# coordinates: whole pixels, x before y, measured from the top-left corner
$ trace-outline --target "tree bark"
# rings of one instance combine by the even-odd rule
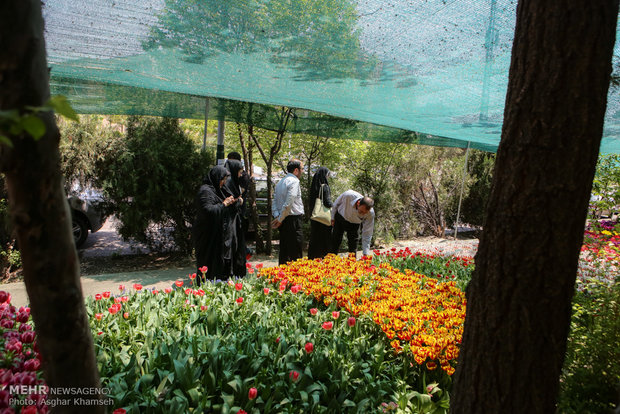
[[[46,131],[43,137],[36,141],[27,134],[9,135],[14,147],[0,145],[0,169],[5,173],[12,222],[16,231],[22,258],[24,280],[29,298],[47,385],[52,389],[60,387],[100,387],[92,339],[83,299],[79,275],[79,264],[71,230],[71,221],[67,201],[63,190],[58,144],[60,139],[53,113],[40,113],[40,119],[45,123]],[[46,61],[41,4],[38,0],[12,1],[0,2],[0,110],[18,109],[23,114],[26,106],[42,106],[49,98],[49,81]],[[78,413],[86,411],[84,407],[73,406],[57,407],[56,412]],[[88,412],[104,412],[104,407],[87,407]],[[71,402],[72,396],[53,395],[49,397],[67,398]],[[87,398],[101,398],[97,396],[83,396]]]
[[[455,377],[451,413],[554,413],[569,326],[572,298],[589,198],[602,132],[618,12],[618,1],[560,0],[547,2],[523,0],[518,3],[516,26],[501,142],[498,150],[491,192],[473,278],[467,290],[468,305],[462,346]]]

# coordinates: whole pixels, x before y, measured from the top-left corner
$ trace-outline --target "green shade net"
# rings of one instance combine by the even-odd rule
[[[280,106],[297,107],[287,131],[322,136],[390,142],[414,142],[438,146],[467,147],[495,152],[500,139],[515,20],[516,0],[393,0],[87,0],[44,0],[45,31],[53,94],[64,94],[79,113],[156,115],[198,119],[207,118],[249,123],[275,131],[282,125]],[[619,91],[610,90],[601,152],[620,153]]]

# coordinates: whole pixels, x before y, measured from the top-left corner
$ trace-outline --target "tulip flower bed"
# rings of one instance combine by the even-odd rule
[[[362,312],[351,313],[337,307],[335,301],[326,305],[301,292],[299,285],[279,282],[275,288],[264,278],[249,277],[235,282],[207,283],[200,288],[182,286],[159,291],[146,291],[136,284],[132,293],[123,289],[116,295],[106,291],[87,301],[102,382],[115,402],[115,408],[122,408],[129,413],[212,412],[253,413],[286,412],[373,412],[400,409],[415,413],[437,407],[439,413],[448,408],[448,395],[442,387],[450,378],[438,370],[421,375],[419,370],[413,369],[404,354],[396,354],[377,325]]]
[[[385,252],[375,251],[373,258],[373,263],[380,263],[387,262],[394,268],[403,272],[407,269],[426,276],[434,278],[441,282],[450,281],[454,281],[460,289],[464,291],[467,284],[471,279],[474,268],[474,262],[472,257],[464,256],[452,256],[430,252],[417,251],[413,251],[409,248],[399,250],[393,249]]]
[[[410,356],[419,365],[424,366],[419,372],[431,372],[439,367],[448,376],[452,375],[458,354],[458,345],[461,339],[465,314],[465,297],[454,281],[440,283],[434,278],[415,273],[409,268],[402,272],[394,268],[387,262],[380,262],[377,267],[368,256],[360,260],[329,255],[323,260],[299,260],[285,266],[263,269],[259,275],[281,286],[292,284],[326,305],[336,304],[354,315],[368,315],[382,329],[395,351]]]
[[[595,222],[585,231],[577,283],[577,290],[582,291],[587,288],[588,284],[596,282],[603,282],[609,284],[613,283],[620,271],[620,223],[611,221],[602,221],[600,222]]]
[[[33,327],[29,322],[30,318],[30,310],[26,307],[15,308],[10,302],[11,298],[8,293],[0,290],[0,412],[5,413],[19,412],[20,408],[22,413],[44,413],[48,412],[49,407],[45,405],[45,393],[32,393],[28,395],[10,395],[10,386],[23,386],[43,390],[45,383],[42,378],[40,356],[37,349]],[[19,402],[11,401],[16,398]]]

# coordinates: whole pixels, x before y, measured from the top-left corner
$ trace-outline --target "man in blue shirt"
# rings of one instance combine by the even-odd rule
[[[272,212],[274,219],[271,224],[273,228],[279,228],[280,232],[280,241],[279,264],[283,264],[301,258],[303,254],[302,249],[303,240],[302,223],[302,219],[304,212],[299,177],[300,179],[303,169],[303,165],[299,159],[291,159],[287,166],[287,170],[288,174],[279,181],[275,188],[274,201],[272,205]]]
[[[361,224],[362,230],[362,245],[363,255],[369,255],[370,244],[374,228],[374,221],[375,213],[373,208],[374,202],[372,199],[352,190],[347,190],[339,196],[333,204],[331,212],[333,229],[332,238],[332,252],[337,254],[345,231],[347,231],[348,253],[357,253],[358,233]]]

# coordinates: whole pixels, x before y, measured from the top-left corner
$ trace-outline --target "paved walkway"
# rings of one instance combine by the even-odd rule
[[[129,290],[134,283],[141,283],[145,289],[155,287],[161,289],[172,286],[175,281],[181,279],[188,281],[187,275],[195,271],[194,267],[181,267],[162,270],[140,271],[133,272],[115,273],[81,277],[83,294],[85,297],[106,291],[116,293],[120,284],[125,285]],[[415,240],[395,242],[389,247],[399,249],[408,247],[415,251],[421,251],[464,256],[473,256],[477,249],[478,239],[464,240],[454,240],[429,237]],[[12,297],[11,303],[18,307],[27,305],[29,301],[23,282],[14,282],[16,283],[0,284],[0,289],[9,292]],[[277,266],[277,260],[265,260],[263,261],[250,261],[254,265],[261,263],[266,267]],[[359,257],[362,252],[357,252]]]

